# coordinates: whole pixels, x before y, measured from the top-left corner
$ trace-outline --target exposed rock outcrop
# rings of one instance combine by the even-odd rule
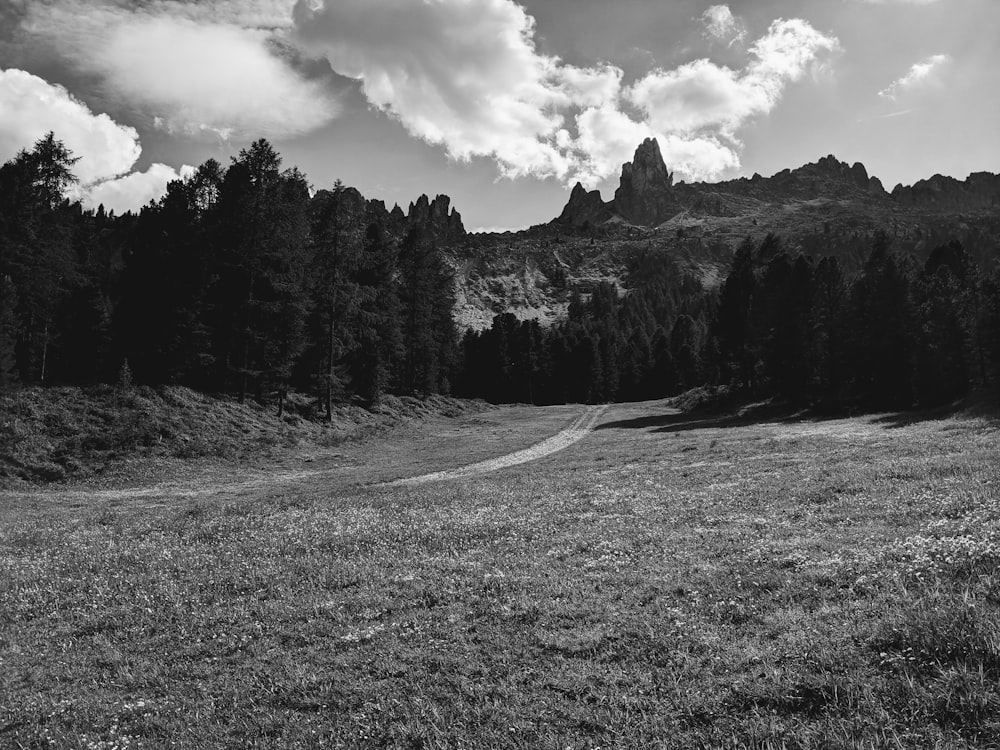
[[[964,182],[938,174],[926,180],[922,180],[909,187],[898,185],[892,191],[893,199],[904,205],[940,211],[965,211],[983,209],[1000,208],[1000,175],[984,172],[972,173]]]
[[[439,241],[446,242],[453,242],[462,239],[466,233],[460,214],[454,209],[450,207],[450,198],[445,195],[439,195],[431,202],[426,195],[421,195],[416,202],[410,204],[407,219],[410,227],[419,226]]]
[[[673,189],[673,174],[669,172],[663,159],[658,142],[652,138],[647,138],[636,150],[633,162],[623,164],[619,187],[615,192],[614,211],[632,223],[650,226],[655,226],[670,217],[678,208]]]
[[[595,225],[610,219],[613,214],[603,200],[599,191],[595,190],[588,192],[579,181],[573,189],[569,200],[557,222],[576,227],[580,227],[586,224]]]

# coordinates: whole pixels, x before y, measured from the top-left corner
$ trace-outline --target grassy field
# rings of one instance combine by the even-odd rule
[[[917,421],[889,416],[823,421],[750,422],[688,418],[659,403],[611,406],[590,435],[560,453],[485,476],[399,488],[372,484],[469,463],[526,447],[572,423],[583,407],[500,409],[448,419],[437,417],[331,451],[297,456],[243,477],[208,469],[141,492],[27,491],[0,494],[0,748],[406,747],[410,748],[855,747],[997,747],[1000,728],[1000,432],[994,420],[956,417]]]

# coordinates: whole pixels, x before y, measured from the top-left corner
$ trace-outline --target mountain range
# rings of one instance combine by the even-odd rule
[[[456,273],[459,325],[478,329],[488,326],[494,315],[503,311],[549,323],[563,316],[572,291],[587,292],[597,281],[610,281],[625,289],[629,287],[628,266],[638,254],[653,252],[669,254],[680,270],[695,275],[708,287],[724,279],[733,250],[748,236],[758,240],[768,233],[778,234],[789,253],[838,257],[847,269],[858,269],[867,257],[876,233],[886,232],[895,250],[923,258],[936,246],[957,238],[985,268],[1000,260],[1000,175],[978,171],[962,181],[939,174],[910,186],[897,185],[890,191],[860,163],[848,164],[832,156],[766,177],[759,175],[715,183],[676,182],[653,138],[638,146],[632,161],[623,165],[618,189],[610,201],[577,183],[558,218],[516,233],[469,234],[447,196],[421,197],[405,214],[398,206],[388,212],[379,201],[368,201],[367,211],[398,232],[419,223],[446,248]],[[357,193],[358,211],[365,200]]]

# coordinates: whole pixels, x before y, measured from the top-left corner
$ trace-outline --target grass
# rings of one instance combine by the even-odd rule
[[[164,463],[203,461],[245,465],[286,455],[291,448],[300,451],[327,447],[432,415],[452,415],[483,410],[486,404],[439,397],[424,399],[387,397],[375,411],[351,405],[338,405],[330,422],[316,414],[316,401],[295,393],[288,400],[286,413],[279,420],[272,406],[204,395],[183,387],[131,387],[126,391],[107,385],[89,388],[31,388],[0,394],[0,486],[104,477],[120,480],[137,470],[148,474],[152,458]]]
[[[687,418],[658,403],[613,406],[593,434],[559,454],[484,477],[413,487],[376,487],[364,483],[455,466],[525,446],[569,423],[575,409],[501,409],[412,425],[315,457],[316,472],[282,484],[236,484],[196,496],[120,494],[6,493],[0,509],[0,747],[136,748],[295,747],[561,748],[656,747],[996,747],[1000,731],[1000,435],[992,420],[954,417],[909,422],[880,418],[738,424]]]

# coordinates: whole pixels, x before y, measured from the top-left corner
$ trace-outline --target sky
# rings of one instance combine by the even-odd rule
[[[51,130],[78,156],[76,196],[87,206],[132,211],[162,195],[168,181],[185,177],[209,157],[227,163],[255,139],[264,137],[319,190],[339,179],[367,196],[406,207],[421,194],[448,194],[470,230],[518,229],[557,217],[576,181],[612,197],[621,168],[644,138],[655,137],[676,180],[713,181],[791,169],[829,154],[851,163],[860,161],[890,189],[939,173],[963,179],[972,171],[1000,172],[1000,8],[999,0],[732,0],[727,4],[688,0],[159,0],[0,0],[0,161],[6,161]]]

